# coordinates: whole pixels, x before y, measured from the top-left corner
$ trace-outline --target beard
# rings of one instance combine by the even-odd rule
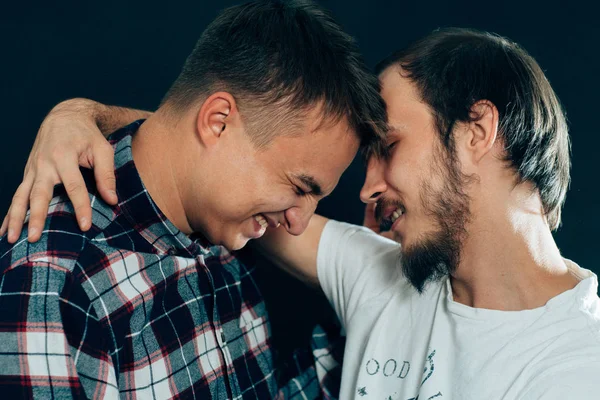
[[[431,282],[439,281],[453,273],[457,268],[460,262],[462,245],[467,236],[466,225],[470,219],[470,199],[464,189],[474,177],[465,175],[460,171],[460,167],[452,150],[439,149],[441,153],[439,157],[434,157],[432,176],[441,176],[443,184],[441,188],[435,189],[429,180],[421,185],[420,194],[422,206],[426,214],[434,219],[436,227],[434,231],[425,234],[413,244],[401,250],[401,256],[400,260],[404,275],[418,292],[422,293],[426,285]]]

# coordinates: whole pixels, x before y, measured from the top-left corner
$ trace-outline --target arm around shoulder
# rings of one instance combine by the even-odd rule
[[[31,209],[29,224],[29,241],[34,242],[39,240],[55,184],[63,183],[73,204],[82,230],[88,230],[91,224],[91,208],[85,185],[78,166],[94,169],[98,189],[104,200],[111,204],[116,204],[115,182],[112,146],[103,138],[117,129],[139,119],[148,117],[151,112],[105,105],[88,99],[76,98],[61,102],[53,108],[44,120],[40,128],[26,166],[23,181],[17,190],[8,213],[0,229],[0,237],[8,231],[8,240],[13,244],[20,235],[27,210]]]
[[[62,123],[71,124],[78,118],[84,118],[94,123],[104,136],[108,136],[116,130],[126,125],[139,119],[147,118],[153,113],[148,111],[116,106],[102,104],[93,100],[84,98],[74,98],[62,102],[56,105],[47,116],[44,122],[49,121],[55,121],[48,123],[58,124]]]
[[[317,271],[317,255],[321,236],[326,225],[329,220],[326,218],[315,214],[311,219],[307,228],[301,235],[295,236],[290,234],[282,227],[267,230],[264,236],[256,242],[258,248],[262,253],[279,267],[291,274],[293,276],[312,286],[319,286]]]

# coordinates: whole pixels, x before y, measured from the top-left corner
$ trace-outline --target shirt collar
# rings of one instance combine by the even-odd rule
[[[192,239],[182,232],[169,221],[151,197],[142,181],[134,163],[131,146],[132,138],[145,120],[138,120],[118,130],[109,137],[109,142],[114,146],[115,157],[116,190],[119,200],[118,207],[137,232],[154,247],[156,248],[159,254],[166,254],[193,257],[207,253],[209,249],[203,244],[208,244],[207,240],[201,241],[196,238]]]

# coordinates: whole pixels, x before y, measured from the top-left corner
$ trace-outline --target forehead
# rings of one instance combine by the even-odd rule
[[[276,137],[268,151],[273,161],[278,160],[277,164],[280,169],[294,176],[313,176],[325,192],[332,190],[344,170],[349,166],[357,152],[360,144],[358,137],[348,126],[347,121],[325,121],[314,119],[316,120],[308,120],[301,133],[297,135],[286,137]]]
[[[346,162],[348,158],[352,159],[358,150],[359,144],[359,140],[357,134],[350,129],[346,120],[342,119],[338,121],[329,119],[316,118],[308,121],[303,133],[298,138],[298,142],[295,146],[295,150],[303,156],[298,161],[306,168],[313,169],[318,165],[322,168],[326,165],[331,164],[335,165]]]
[[[313,151],[317,152],[322,149],[327,149],[338,146],[338,150],[345,150],[348,148],[358,150],[359,141],[358,135],[350,126],[349,120],[345,117],[328,115],[324,112],[322,104],[308,111],[299,126],[298,133],[302,143],[307,146],[311,146]]]
[[[417,87],[410,79],[402,75],[401,69],[397,67],[390,67],[381,73],[379,77],[381,84],[381,93],[387,107],[388,117],[388,122],[391,128],[402,126],[405,127],[413,127],[425,124],[431,123],[433,119],[430,109],[422,100],[421,96]]]

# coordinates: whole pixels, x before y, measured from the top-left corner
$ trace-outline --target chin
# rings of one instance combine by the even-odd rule
[[[402,249],[406,248],[407,245],[408,247],[411,243],[411,239],[410,241],[405,234],[402,234],[396,231],[392,231],[393,236],[392,239],[396,242],[400,244]]]
[[[238,236],[234,238],[228,243],[223,243],[224,247],[226,247],[228,250],[233,251],[239,250],[246,246],[250,238],[246,238],[241,236]]]

